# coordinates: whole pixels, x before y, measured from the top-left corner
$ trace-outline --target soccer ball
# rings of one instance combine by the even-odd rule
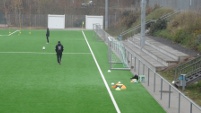
[[[42,49],[45,50],[45,46],[43,46]]]
[[[112,87],[114,84],[115,83],[111,83]]]
[[[172,84],[175,84],[175,81],[172,81]]]

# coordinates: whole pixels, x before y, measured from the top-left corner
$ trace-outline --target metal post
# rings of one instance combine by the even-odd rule
[[[130,66],[134,65],[133,64],[133,58],[131,53],[130,52],[131,57]]]
[[[109,29],[108,28],[108,0],[105,0],[105,30]]]
[[[178,103],[178,113],[180,113],[180,108],[181,98],[181,94],[179,92],[179,95],[178,100],[179,98]]]
[[[178,68],[175,69],[174,81],[176,81],[176,77],[178,73],[177,74]]]
[[[141,49],[144,47],[145,43],[145,28],[146,14],[146,0],[142,0],[141,3],[141,36],[140,43]]]
[[[138,60],[138,76],[140,73],[140,60]]]
[[[184,92],[186,84],[186,79],[185,75],[182,75],[182,89]]]
[[[149,82],[150,72],[150,68],[148,68],[148,79],[147,77],[148,81],[148,85],[149,87]]]
[[[171,96],[171,86],[169,84],[169,99],[168,104],[168,108],[170,108],[170,104]]]
[[[192,4],[192,0],[190,0],[190,7]]]
[[[134,70],[138,69],[136,68],[137,66],[137,62],[136,64],[137,61],[135,56],[134,59],[135,57],[134,66]]]
[[[154,71],[154,91],[155,93],[156,85],[156,73]]]
[[[162,96],[163,88],[163,79],[161,77],[161,95],[160,99],[162,100]]]
[[[118,40],[121,41],[122,41],[122,35],[119,35]]]
[[[112,55],[110,54],[112,54],[111,45],[111,41],[109,41],[108,48],[108,55],[109,59],[108,57],[110,65],[110,69],[112,69],[112,60],[111,62],[112,58],[111,59]]]

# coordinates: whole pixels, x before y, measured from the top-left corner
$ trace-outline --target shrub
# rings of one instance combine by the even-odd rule
[[[160,19],[156,21],[156,23],[151,24],[150,30],[149,33],[153,35],[154,33],[160,30],[166,29],[167,25],[167,21],[163,19]]]
[[[139,12],[127,11],[125,11],[122,16],[123,18],[122,25],[126,25],[127,28],[130,28],[133,24],[134,23],[135,23],[139,16],[140,15]]]
[[[195,49],[199,51],[201,51],[201,34],[199,35],[198,35],[195,41],[196,48]]]
[[[172,36],[167,29],[162,29],[164,30],[160,30],[154,33],[154,35],[158,37],[162,37],[168,39],[172,39]]]
[[[111,25],[109,29],[111,29],[107,31],[113,35],[116,35],[117,36],[122,32],[132,27],[133,25],[139,17],[140,13],[139,11],[122,11],[124,12],[120,12],[120,16],[118,17],[122,18],[117,21],[119,22],[116,22],[112,27]]]
[[[177,43],[181,43],[182,41],[185,37],[186,34],[182,29],[177,31],[176,32],[174,36],[174,39],[173,40]]]
[[[182,29],[189,32],[190,33],[195,31],[196,30],[201,29],[201,15],[196,13],[190,12],[183,12],[179,14],[175,16],[176,17],[172,19],[168,24],[168,25],[167,29],[170,30],[173,34],[176,31],[180,29]]]
[[[200,51],[201,51],[201,44],[200,44],[197,46],[197,50]]]
[[[149,19],[154,20],[155,20],[161,17],[162,16],[172,12],[174,12],[174,10],[166,8],[157,8],[152,10],[154,11],[148,14],[150,15],[147,15],[146,19],[147,17],[147,20],[151,20]]]

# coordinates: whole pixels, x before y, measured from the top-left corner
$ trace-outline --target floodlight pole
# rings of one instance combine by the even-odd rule
[[[190,7],[192,4],[192,0],[190,0]]]
[[[141,34],[140,45],[141,49],[144,47],[145,43],[145,28],[146,14],[146,0],[142,0],[141,3]]]
[[[105,30],[109,29],[108,28],[108,0],[105,0]]]

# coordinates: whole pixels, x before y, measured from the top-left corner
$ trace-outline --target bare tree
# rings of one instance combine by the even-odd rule
[[[10,18],[9,15],[11,9],[10,5],[9,5],[11,1],[9,0],[4,0],[3,3],[4,8],[3,9],[6,21],[6,22],[9,27],[11,24]]]

